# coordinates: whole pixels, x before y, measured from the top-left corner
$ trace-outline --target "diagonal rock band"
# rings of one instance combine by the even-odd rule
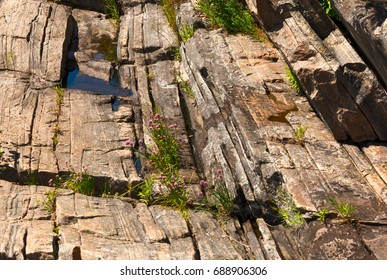
[[[143,1],[121,0],[112,2],[121,14],[119,27],[110,17],[104,1],[85,1],[1,0],[0,6],[0,180],[0,251],[0,259],[194,260],[303,259],[386,259],[387,178],[386,39],[386,5],[381,1],[367,2],[356,0],[329,1],[340,22],[327,16],[318,1],[302,1],[249,0],[231,12],[249,10],[256,22],[257,34],[232,34],[199,11],[205,5],[188,1]],[[160,175],[149,160],[135,153],[146,144],[150,152],[161,148],[152,140],[153,127],[148,124],[157,114],[165,123],[163,128],[173,128],[173,136],[178,144],[176,164]],[[185,186],[183,210],[158,198],[171,182]],[[171,25],[171,19],[179,32],[193,31],[182,36]],[[232,206],[226,214],[221,211],[227,203]],[[86,195],[78,191],[90,187]]]

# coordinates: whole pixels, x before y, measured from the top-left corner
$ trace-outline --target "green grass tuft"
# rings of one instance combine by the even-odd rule
[[[195,27],[190,25],[184,24],[180,30],[179,33],[181,39],[184,43],[194,35],[195,31]]]
[[[302,226],[305,222],[305,221],[292,198],[291,193],[290,195],[286,189],[279,188],[281,189],[278,189],[275,201],[275,206],[273,207],[278,213],[278,214],[281,218],[283,223],[284,223],[288,226],[294,228],[298,228]]]
[[[321,6],[325,12],[332,20],[336,21],[340,21],[340,19],[336,12],[335,11],[332,7],[331,1],[329,0],[319,0]]]
[[[297,93],[301,95],[303,92],[301,84],[298,78],[297,77],[289,67],[286,67],[285,70],[285,74],[290,84],[290,87],[294,89]]]
[[[295,130],[294,138],[297,143],[301,145],[304,145],[305,141],[305,137],[308,126],[306,125],[301,125],[301,124],[297,126]]]
[[[198,4],[201,10],[210,20],[210,25],[217,27],[224,27],[230,34],[241,33],[246,34],[251,36],[255,39],[260,39],[257,32],[257,27],[251,14],[249,9],[247,7],[237,0],[200,0]]]
[[[119,26],[120,22],[120,12],[117,0],[102,0],[105,10],[105,14],[107,18],[111,19],[113,24],[117,26]]]

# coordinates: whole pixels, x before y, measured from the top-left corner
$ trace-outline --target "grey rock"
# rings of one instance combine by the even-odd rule
[[[68,46],[69,46],[73,25],[70,8],[45,1],[33,1],[21,0],[13,1],[7,0],[0,3],[0,35],[3,39],[0,45],[0,69],[5,69],[34,74],[38,79],[42,79],[59,82],[63,78]]]
[[[354,40],[362,51],[362,54],[367,57],[368,60],[376,70],[385,87],[387,86],[387,78],[386,76],[387,68],[387,7],[385,1],[361,1],[353,0],[340,1],[332,0],[333,7],[339,16],[346,29],[348,30]]]
[[[350,45],[338,29],[329,20],[318,5],[312,4],[306,1],[301,2],[302,11],[291,1],[286,2],[268,1],[254,1],[249,4],[256,9],[258,18],[260,22],[268,32],[271,38],[287,59],[292,69],[298,77],[308,98],[313,106],[328,126],[337,140],[344,140],[349,138],[357,142],[376,139],[385,140],[384,118],[386,110],[386,92],[364,62]],[[267,8],[271,9],[272,14],[276,14],[274,21],[267,16],[268,12]]]

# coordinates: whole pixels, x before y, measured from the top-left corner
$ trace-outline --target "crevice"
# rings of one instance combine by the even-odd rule
[[[26,37],[27,42],[30,42],[31,36],[33,29],[35,21],[36,22],[39,15],[41,11],[43,2],[41,2],[38,7],[38,11],[36,15],[32,20],[30,23],[30,29]]]
[[[39,60],[41,65],[43,57],[44,46],[46,39],[47,34],[47,29],[51,15],[52,11],[52,7],[50,5],[48,9],[48,14],[46,18],[45,25],[44,24],[42,39],[40,43],[40,58]]]
[[[189,232],[189,234],[192,240],[195,252],[195,256],[194,257],[195,260],[201,260],[200,249],[199,251],[198,241],[195,239],[195,235],[193,233],[193,229],[192,225],[188,219],[186,222],[187,223],[187,227]]]
[[[24,260],[27,260],[27,256],[26,252],[27,242],[28,229],[26,229],[23,237],[23,247],[21,251]]]

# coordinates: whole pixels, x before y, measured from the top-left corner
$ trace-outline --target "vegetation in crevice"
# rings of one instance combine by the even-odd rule
[[[194,35],[195,31],[195,30],[194,26],[186,24],[183,24],[182,28],[179,30],[179,34],[181,41],[185,42],[184,43]]]
[[[42,201],[40,200],[36,201],[39,202],[37,203],[43,205],[43,208],[50,213],[53,214],[55,213],[56,201],[56,200],[58,193],[57,189],[55,187],[55,189],[48,191],[45,193],[45,197]]]
[[[181,0],[160,0],[160,4],[163,11],[167,19],[169,25],[176,34],[179,35],[179,31],[176,20],[176,14],[175,5],[179,4]]]
[[[187,94],[189,98],[194,99],[195,99],[195,95],[189,82],[189,81],[184,80],[179,76],[178,75],[177,80],[179,87],[180,91],[181,91]]]
[[[303,94],[303,90],[301,84],[299,80],[293,71],[288,67],[285,68],[285,73],[286,77],[288,80],[290,84],[290,87],[294,89],[297,93],[301,95]]]
[[[62,111],[62,106],[64,102],[64,99],[65,89],[58,85],[57,85],[53,88],[56,94],[56,105],[54,110],[55,112],[56,123],[54,127],[54,131],[53,132],[54,134],[52,138],[53,150],[55,151],[59,142],[59,136],[60,132],[59,121],[60,115]]]
[[[105,10],[105,14],[108,19],[110,19],[113,24],[117,27],[119,26],[120,22],[120,11],[119,7],[118,2],[117,0],[102,0],[102,4],[104,5]]]
[[[211,26],[218,27],[224,27],[229,33],[233,34],[237,33],[241,33],[249,35],[255,39],[260,40],[260,38],[258,35],[258,30],[250,11],[248,7],[238,0],[200,0],[198,3],[200,10],[209,18]]]
[[[295,129],[294,136],[294,140],[295,140],[297,144],[299,144],[303,146],[305,143],[305,137],[308,127],[309,126],[305,125],[299,124]]]
[[[343,202],[332,198],[328,198],[328,201],[331,205],[334,211],[342,221],[347,222],[351,222],[355,220],[354,213],[355,215],[355,210],[354,205],[348,202]]]
[[[302,225],[306,223],[304,219],[296,205],[291,195],[287,190],[283,188],[279,188],[277,191],[276,196],[274,200],[274,204],[273,208],[278,214],[284,224],[292,228],[298,228],[302,226]]]
[[[61,176],[57,176],[49,181],[49,186],[58,189],[58,188],[69,189],[75,192],[91,196],[94,194],[94,190],[95,186],[94,181],[94,177],[90,175],[85,167],[82,168],[82,171],[78,172],[70,165],[68,175]]]
[[[145,140],[138,140],[136,144],[130,140],[126,141],[125,145],[135,153],[137,157],[145,159],[154,170],[152,174],[144,179],[144,181],[132,187],[131,193],[139,198],[140,201],[148,205],[157,204],[174,207],[182,213],[183,217],[187,219],[189,215],[189,210],[199,206],[200,209],[215,209],[217,213],[221,213],[224,215],[229,215],[233,212],[234,206],[234,200],[228,191],[222,177],[222,172],[219,168],[217,172],[217,181],[212,191],[212,198],[211,203],[205,198],[202,191],[209,190],[207,181],[202,180],[200,183],[202,190],[198,195],[198,201],[195,202],[190,194],[189,187],[190,179],[180,174],[179,171],[181,160],[179,155],[182,139],[177,136],[177,124],[166,125],[165,117],[159,114],[152,115],[147,123],[147,128],[149,139]]]
[[[6,69],[7,68],[11,67],[14,63],[14,57],[15,59],[14,52],[12,51],[10,51],[6,57],[5,62]]]
[[[322,8],[325,12],[332,20],[336,21],[340,21],[340,19],[339,17],[333,8],[330,0],[319,0],[320,4]]]

